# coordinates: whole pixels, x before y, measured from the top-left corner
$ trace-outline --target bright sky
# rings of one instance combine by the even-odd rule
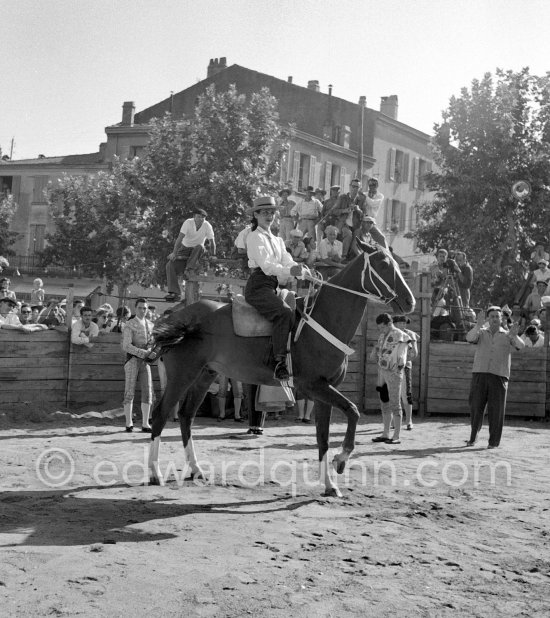
[[[0,0],[1,21],[0,50],[0,148],[9,155],[12,136],[15,140],[13,159],[94,152],[105,138],[104,127],[120,121],[122,102],[133,99],[137,112],[206,77],[208,59],[225,56],[229,65],[236,64],[284,79],[292,75],[295,84],[306,86],[308,80],[318,79],[323,92],[333,83],[333,94],[354,102],[366,94],[368,107],[379,109],[380,96],[398,94],[400,120],[429,134],[451,96],[497,67],[516,70],[529,65],[532,74],[542,75],[549,69],[550,47],[550,2],[546,0]]]

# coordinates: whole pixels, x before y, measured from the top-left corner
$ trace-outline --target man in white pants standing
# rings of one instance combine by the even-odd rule
[[[402,383],[401,390],[401,404],[405,412],[405,422],[407,430],[413,430],[412,413],[413,408],[412,391],[412,360],[418,356],[418,348],[417,343],[418,339],[418,335],[406,327],[410,322],[410,318],[404,315],[395,315],[392,319],[395,326],[406,334],[410,339],[410,344],[407,353],[407,360],[404,369],[404,375],[405,379]]]
[[[135,389],[138,377],[140,378],[141,390],[142,432],[151,433],[151,428],[149,422],[153,393],[151,372],[150,367],[145,361],[149,356],[152,348],[151,343],[151,336],[154,324],[145,318],[148,308],[148,304],[145,298],[138,298],[135,304],[135,317],[127,321],[122,336],[122,349],[126,352],[127,358],[124,366],[125,374],[125,390],[123,402],[126,421],[126,432],[133,432],[132,412]]]

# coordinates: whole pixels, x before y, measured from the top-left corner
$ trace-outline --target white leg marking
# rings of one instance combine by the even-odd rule
[[[343,496],[338,488],[336,480],[333,476],[332,467],[328,463],[328,450],[323,457],[320,463],[320,476],[321,482],[324,482],[325,486],[325,496],[332,496],[340,498]]]
[[[188,441],[187,445],[184,449],[186,458],[191,470],[191,472],[194,478],[198,478],[205,479],[204,473],[198,464],[198,463],[194,447],[193,439],[190,437]]]
[[[149,463],[148,461],[149,468],[150,480],[150,484],[159,485],[164,485],[164,480],[160,471],[159,462],[160,436],[153,439],[150,446],[149,457]]]

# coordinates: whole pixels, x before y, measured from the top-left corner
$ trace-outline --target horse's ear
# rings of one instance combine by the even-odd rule
[[[355,240],[360,249],[364,252],[369,253],[371,252],[372,248],[371,246],[367,244],[357,237],[356,236]]]
[[[385,237],[383,233],[375,226],[373,226],[370,231],[371,236],[374,242],[375,242],[380,245],[386,249],[388,249],[388,245]]]

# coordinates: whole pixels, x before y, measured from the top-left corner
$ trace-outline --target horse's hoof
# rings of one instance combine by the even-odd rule
[[[342,498],[343,494],[341,492],[337,487],[332,487],[334,488],[327,488],[324,493],[324,497],[329,497]]]
[[[347,458],[342,459],[337,454],[333,459],[332,464],[336,471],[339,475],[343,473],[345,469],[346,465]]]

